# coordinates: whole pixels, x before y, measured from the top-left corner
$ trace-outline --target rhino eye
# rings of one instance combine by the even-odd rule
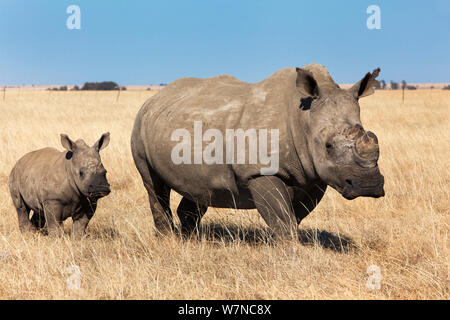
[[[84,171],[82,168],[79,173],[79,174],[82,179],[84,175]]]
[[[326,145],[325,145],[328,150],[330,150],[333,146],[331,143],[327,142]]]

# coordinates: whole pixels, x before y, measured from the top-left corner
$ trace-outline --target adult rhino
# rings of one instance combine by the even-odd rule
[[[157,230],[165,232],[174,228],[169,203],[169,195],[172,188],[183,196],[177,210],[183,233],[188,234],[197,228],[208,206],[243,209],[257,209],[265,221],[278,237],[289,237],[296,234],[298,223],[312,211],[322,198],[328,184],[348,199],[364,196],[377,198],[384,195],[384,179],[379,170],[377,163],[379,152],[377,137],[371,132],[364,130],[360,118],[359,98],[372,94],[378,82],[379,68],[367,74],[357,83],[347,90],[342,89],[333,81],[326,68],[318,64],[311,64],[301,68],[287,68],[280,70],[261,82],[253,84],[246,83],[230,76],[220,76],[207,79],[185,78],[175,81],[145,102],[137,115],[131,139],[131,147],[135,163],[148,193],[151,210]],[[267,175],[261,173],[264,166],[260,163],[255,164],[213,163],[207,164],[173,163],[173,153],[179,142],[174,141],[173,133],[181,128],[194,137],[194,121],[201,121],[203,130],[212,129],[225,135],[226,129],[278,129],[279,145],[272,153],[278,152],[279,167],[277,172]],[[195,153],[196,142],[190,145],[188,140],[187,145]],[[247,144],[245,152],[250,151]]]

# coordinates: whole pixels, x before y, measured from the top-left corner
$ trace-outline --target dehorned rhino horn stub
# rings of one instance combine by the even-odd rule
[[[359,156],[365,159],[376,162],[378,160],[379,154],[378,140],[375,134],[369,131],[367,132],[366,132],[361,136],[357,139],[355,144],[356,152]]]
[[[359,124],[355,124],[355,125],[346,130],[345,134],[346,138],[353,140],[355,140],[362,136],[364,134],[364,130],[363,127]]]

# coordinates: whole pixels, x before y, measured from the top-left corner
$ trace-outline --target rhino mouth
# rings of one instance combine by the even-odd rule
[[[88,197],[93,198],[101,198],[106,196],[110,194],[111,191],[110,188],[101,188],[103,189],[98,189],[94,191],[88,193]]]
[[[338,190],[342,195],[345,199],[352,200],[358,197],[366,197],[379,198],[385,196],[384,185],[384,178],[381,174],[379,180],[376,184],[365,185],[351,179],[345,179],[345,185]]]

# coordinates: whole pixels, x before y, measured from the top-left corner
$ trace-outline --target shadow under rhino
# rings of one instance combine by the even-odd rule
[[[222,242],[226,244],[230,244],[238,242],[242,242],[253,245],[262,245],[274,243],[273,231],[272,233],[269,228],[243,227],[235,225],[226,225],[218,223],[210,222],[201,225],[198,235],[199,238],[207,241],[218,242]],[[343,235],[339,235],[323,230],[309,228],[298,230],[298,240],[301,244],[311,246],[317,245],[325,249],[329,249],[336,252],[342,253],[346,253],[357,248],[355,242],[350,238]]]

